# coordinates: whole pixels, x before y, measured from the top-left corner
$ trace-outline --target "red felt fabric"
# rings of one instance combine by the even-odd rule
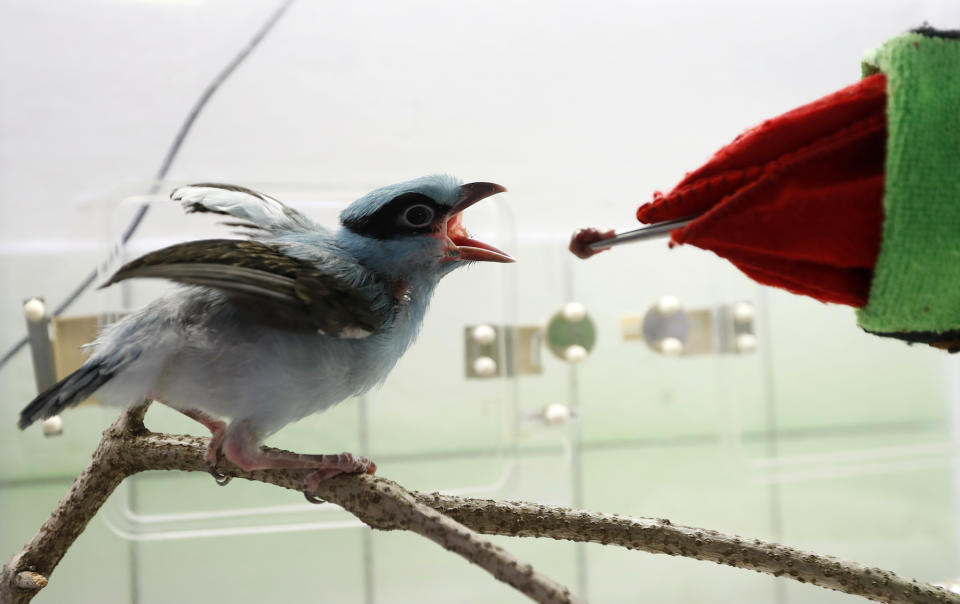
[[[757,281],[830,302],[859,306],[865,305],[881,240],[883,183],[886,133],[885,102],[885,76],[879,74],[766,122],[746,132],[718,152],[707,164],[686,176],[667,196],[660,195],[637,210],[641,222],[657,222],[704,214],[685,227],[672,232],[673,243],[687,243],[710,250],[728,259]]]

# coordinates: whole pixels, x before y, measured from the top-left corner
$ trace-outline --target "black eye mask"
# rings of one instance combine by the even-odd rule
[[[372,214],[343,221],[343,226],[357,234],[378,239],[389,239],[400,235],[423,234],[435,230],[438,223],[443,217],[443,208],[433,199],[423,193],[409,192],[396,197]],[[421,220],[430,220],[420,226],[415,226]],[[432,210],[432,216],[427,216]]]

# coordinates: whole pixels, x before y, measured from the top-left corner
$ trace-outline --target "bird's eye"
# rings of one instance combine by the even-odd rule
[[[435,216],[435,212],[433,208],[424,204],[417,204],[407,207],[400,216],[399,222],[402,226],[414,228],[420,228],[429,225],[433,220]]]

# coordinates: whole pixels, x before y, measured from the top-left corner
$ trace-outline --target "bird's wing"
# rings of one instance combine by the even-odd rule
[[[185,284],[209,287],[222,291],[243,309],[253,311],[250,315],[256,321],[274,326],[295,329],[314,329],[332,337],[359,338],[382,331],[393,310],[381,300],[372,299],[369,290],[354,286],[332,271],[320,269],[314,264],[285,254],[272,246],[256,241],[213,239],[177,244],[145,255],[121,267],[103,287],[130,278],[163,278]]]
[[[247,222],[228,224],[272,232],[313,230],[319,227],[298,211],[287,206],[275,198],[241,186],[211,183],[200,183],[177,188],[171,194],[171,199],[179,202],[187,213],[202,212],[233,216]]]

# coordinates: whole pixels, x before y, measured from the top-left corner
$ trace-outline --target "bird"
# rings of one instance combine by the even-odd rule
[[[224,224],[240,229],[244,237],[189,241],[160,249],[124,264],[101,288],[132,278],[159,278],[175,282],[176,287],[103,330],[91,346],[93,352],[80,368],[40,394],[19,413],[19,429],[53,416],[95,394],[103,404],[128,408],[149,399],[160,402],[203,424],[212,435],[203,459],[220,485],[231,479],[217,470],[221,455],[244,471],[273,468],[309,469],[302,488],[309,501],[320,501],[311,494],[321,482],[342,473],[375,473],[376,463],[354,454],[302,454],[261,448],[265,439],[287,425],[381,384],[418,334],[436,285],[446,274],[474,262],[515,262],[509,254],[471,237],[463,225],[462,211],[506,188],[490,182],[463,183],[451,175],[431,175],[375,189],[348,205],[340,214],[338,229],[327,228],[274,198],[242,186],[208,183],[179,186],[170,195],[188,213],[210,213],[230,217]]]

